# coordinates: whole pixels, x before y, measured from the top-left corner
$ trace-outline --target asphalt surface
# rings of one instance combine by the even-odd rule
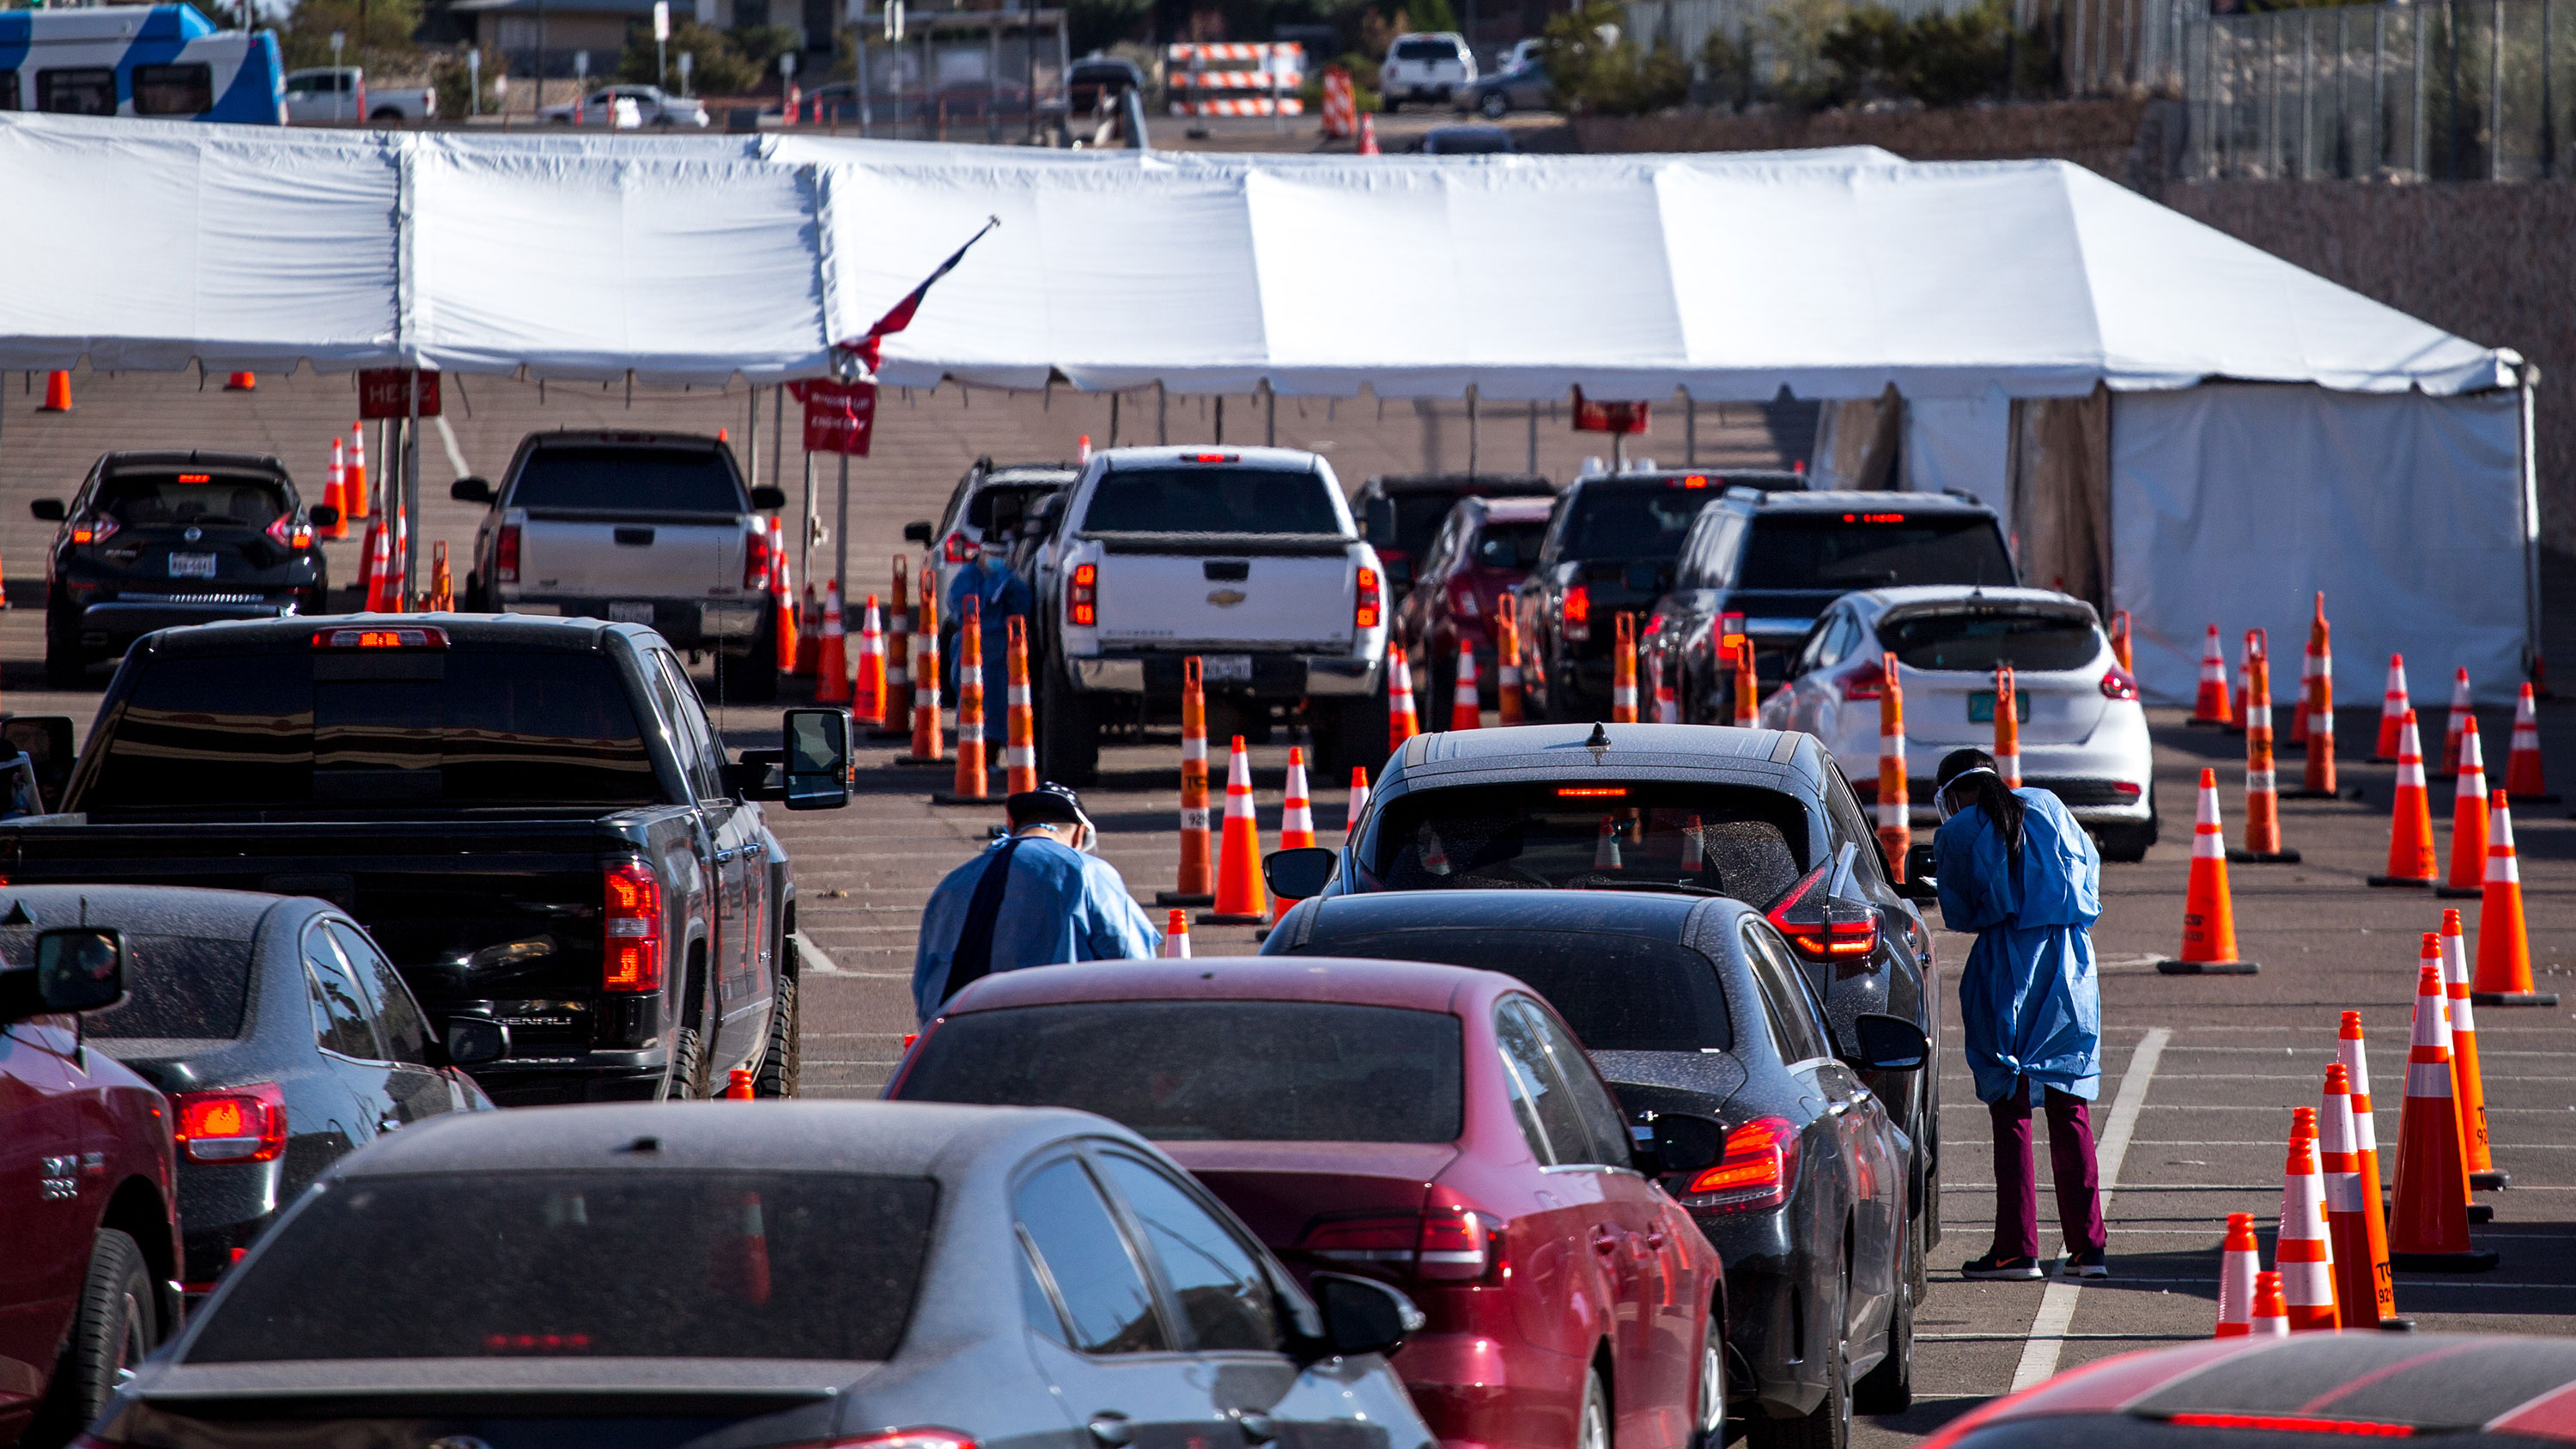
[[[2193,783],[2202,765],[2217,767],[2230,831],[2242,820],[2241,738],[2182,728],[2179,712],[2156,710],[2158,789],[2167,835],[2143,864],[2106,866],[2099,949],[2106,1034],[2102,1099],[2096,1105],[2114,1276],[2083,1285],[1965,1283],[1955,1266],[1988,1247],[1992,1195],[1986,1122],[1953,1039],[1943,1049],[1946,1231],[1918,1323],[1915,1409],[1861,1424],[1860,1443],[1903,1443],[2016,1384],[2105,1355],[2207,1335],[2213,1320],[2219,1237],[2228,1211],[2254,1212],[2268,1243],[2291,1107],[2315,1104],[2341,1010],[2360,1010],[2369,1035],[2383,1152],[2395,1146],[2418,938],[2450,903],[2362,882],[2383,867],[2393,767],[2365,762],[2376,710],[2346,711],[2339,720],[2344,782],[2364,786],[2364,802],[2283,802],[2284,835],[2304,864],[2232,867],[2238,940],[2257,977],[2165,978],[2148,963],[2178,947]],[[2569,994],[2559,1009],[2478,1009],[2495,1156],[2514,1178],[2473,1238],[2503,1260],[2493,1273],[2459,1278],[2398,1274],[2398,1307],[2425,1328],[2576,1332],[2576,828],[2564,805],[2523,808],[2515,820],[2538,985]],[[978,847],[1000,810],[929,805],[948,772],[897,767],[889,743],[863,752],[858,799],[844,812],[770,815],[799,872],[802,931],[822,955],[803,991],[805,1091],[813,1096],[872,1096],[913,1024],[908,982],[919,904],[931,885]],[[318,482],[315,446],[351,415],[342,379],[268,380],[248,399],[176,378],[81,378],[81,412],[41,420],[16,387],[0,392],[0,539],[21,606],[0,616],[0,700],[19,713],[93,713],[96,691],[43,691],[34,541],[24,499],[66,492],[101,447],[190,445],[279,451]],[[1061,456],[1080,430],[1107,441],[1105,403],[945,391],[885,409],[878,457],[857,465],[850,553],[881,574],[906,519],[932,515],[973,455]],[[525,387],[499,380],[472,382],[475,417],[454,419],[468,462],[496,473],[520,431],[559,426],[742,427],[742,391],[643,398],[630,410],[616,389]],[[1177,738],[1109,747],[1100,785],[1086,792],[1109,858],[1143,899],[1171,885],[1177,852]],[[1436,460],[1463,467],[1463,417],[1361,401],[1280,425],[1282,443],[1327,441],[1347,480]],[[2576,797],[2576,701],[2547,701],[2540,717],[2554,784]],[[442,500],[452,468],[432,438],[424,536],[464,540],[477,512]],[[1720,428],[1701,410],[1702,461],[1771,462],[1757,427]],[[1274,839],[1286,738],[1253,751],[1265,839]],[[719,721],[736,747],[774,741],[775,711],[730,710]],[[1563,476],[1594,440],[1546,432],[1541,464]],[[1332,840],[1344,825],[1341,783],[1316,781],[1318,832]],[[1486,417],[1482,445],[1521,464],[1522,423]],[[1199,956],[1251,951],[1249,929],[1196,928]],[[1169,411],[1172,441],[1206,439],[1207,416],[1176,400]],[[2486,709],[2480,723],[2500,781],[2510,714]],[[1970,941],[1945,932],[1937,940],[1945,977],[1964,959]],[[2448,781],[2435,782],[2436,841],[2448,853]],[[2376,687],[2377,668],[2345,658],[2346,689]],[[2417,688],[2432,695],[2448,665],[2416,660]],[[2057,1251],[2052,1204],[2042,1178],[2043,1253]],[[1150,396],[1127,404],[1127,438],[1152,417]],[[2553,576],[2551,602],[2567,617],[2576,597]],[[2576,659],[2576,637],[2553,634],[2553,654]],[[1660,436],[1651,450],[1678,457],[1678,439]],[[1240,399],[1232,437],[1256,414]],[[789,449],[791,496],[802,465]]]

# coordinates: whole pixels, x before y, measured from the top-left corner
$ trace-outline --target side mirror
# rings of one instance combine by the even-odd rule
[[[1858,1046],[1857,1059],[1859,1066],[1878,1071],[1909,1071],[1921,1068],[1928,1060],[1930,1049],[1927,1037],[1915,1024],[1903,1018],[1879,1013],[1862,1013],[1855,1018],[1852,1031]]]
[[[1695,1173],[1715,1164],[1725,1155],[1726,1128],[1711,1119],[1686,1114],[1654,1113],[1647,1127],[1639,1131],[1634,1149],[1635,1167],[1649,1177],[1677,1173]]]
[[[41,1011],[73,1013],[100,1009],[114,1004],[124,996],[124,945],[121,931],[100,927],[65,927],[43,931],[36,941],[35,969],[37,993]]]
[[[1409,1297],[1391,1285],[1371,1279],[1329,1272],[1311,1274],[1310,1287],[1323,1321],[1325,1348],[1329,1354],[1343,1357],[1393,1353],[1410,1333],[1421,1330],[1427,1319]]]
[[[1915,874],[1909,860],[1908,873],[1904,881],[1896,883],[1895,889],[1902,898],[1917,903],[1936,903],[1938,899],[1937,877],[1930,874]]]
[[[312,505],[307,511],[310,520],[315,527],[327,529],[336,525],[340,519],[340,510],[328,504]]]
[[[450,495],[453,501],[489,505],[496,499],[491,483],[479,477],[469,476],[457,479],[451,484]]]
[[[67,517],[64,500],[53,498],[39,498],[30,501],[30,512],[36,520],[60,522]]]
[[[791,811],[842,808],[850,798],[850,746],[853,719],[848,710],[836,708],[795,708],[783,712],[783,732],[785,740],[783,801]]]
[[[737,798],[746,802],[784,799],[783,776],[785,750],[745,749],[739,752],[739,762],[725,767],[725,784]]]
[[[750,489],[751,506],[756,510],[779,510],[787,507],[787,497],[784,489],[769,485],[762,485]]]
[[[1339,851],[1322,847],[1303,847],[1272,852],[1263,860],[1263,876],[1269,891],[1275,896],[1291,901],[1319,896],[1333,877],[1339,858]]]
[[[446,1025],[444,1045],[447,1063],[456,1066],[472,1066],[499,1059],[508,1052],[509,1034],[506,1026],[489,1018],[461,1016],[449,1020]]]
[[[1364,512],[1364,531],[1366,539],[1374,548],[1392,548],[1396,541],[1396,517],[1393,499],[1385,497],[1375,497],[1367,500]]]
[[[932,541],[933,525],[930,521],[913,521],[904,525],[902,537],[909,542],[927,545]]]

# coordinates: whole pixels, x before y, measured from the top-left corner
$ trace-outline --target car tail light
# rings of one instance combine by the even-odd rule
[[[1453,613],[1460,617],[1473,619],[1481,617],[1482,611],[1475,586],[1472,582],[1463,582],[1452,587],[1451,595],[1451,608]]]
[[[1318,1220],[1309,1224],[1296,1245],[1298,1251],[1337,1265],[1372,1267],[1394,1275],[1443,1282],[1473,1282],[1500,1272],[1503,1264],[1501,1225],[1498,1220],[1467,1208],[1439,1205],[1424,1213],[1399,1212],[1356,1215]]]
[[[1422,1215],[1414,1265],[1415,1277],[1426,1281],[1473,1282],[1498,1273],[1502,1262],[1500,1221],[1462,1206],[1434,1206]]]
[[[890,1430],[862,1437],[833,1439],[812,1449],[977,1449],[977,1441],[970,1435],[943,1428],[914,1427]]]
[[[746,536],[745,565],[742,587],[746,591],[764,593],[771,589],[776,550],[766,525],[756,522]]]
[[[75,524],[71,532],[71,541],[75,544],[96,544],[103,543],[118,531],[120,526],[117,520],[111,516],[101,513]]]
[[[287,1141],[287,1111],[281,1087],[271,1082],[174,1094],[175,1123],[174,1136],[190,1162],[222,1164],[271,1161],[281,1156]]]
[[[1097,625],[1097,588],[1098,566],[1092,563],[1082,563],[1073,569],[1067,584],[1066,612],[1070,623],[1075,626],[1092,627]]]
[[[1727,612],[1720,615],[1720,644],[1723,655],[1731,660],[1742,646],[1745,639],[1744,616],[1741,612]]]
[[[1820,866],[1801,879],[1765,916],[1802,953],[1816,959],[1848,959],[1867,956],[1877,947],[1879,924],[1876,911],[1865,904],[1833,897],[1826,890],[1827,868]]]
[[[2182,1427],[2250,1430],[2360,1437],[2412,1437],[2417,1431],[2412,1424],[2348,1420],[2302,1415],[2256,1414],[2208,1412],[2182,1412],[2169,1415],[2166,1422]]]
[[[1240,461],[1240,455],[1232,453],[1206,452],[1192,453],[1182,460],[1205,464],[1236,463]]]
[[[521,527],[514,524],[505,524],[498,531],[495,548],[495,573],[498,582],[517,583],[520,575]]]
[[[1354,613],[1354,627],[1358,630],[1367,630],[1379,627],[1383,617],[1383,598],[1378,571],[1363,566],[1356,569]]]
[[[2108,699],[2116,701],[2135,701],[2140,697],[2136,680],[2126,671],[2114,665],[2105,672],[2099,682],[2100,691]]]
[[[316,650],[366,649],[444,649],[449,644],[445,630],[435,627],[400,627],[371,629],[347,628],[320,630],[312,636],[311,647]]]
[[[1797,1171],[1799,1144],[1797,1128],[1784,1117],[1762,1117],[1730,1130],[1720,1162],[1694,1175],[1682,1197],[1682,1205],[1691,1210],[1726,1212],[1769,1209],[1783,1204]]]
[[[960,530],[947,536],[943,544],[943,559],[952,565],[965,563],[975,556],[975,546]]]
[[[1881,699],[1884,694],[1884,668],[1880,661],[1872,660],[1866,666],[1856,668],[1834,679],[1841,698],[1847,702]]]
[[[1564,637],[1570,642],[1588,641],[1590,605],[1588,587],[1578,584],[1570,586],[1565,590],[1562,607],[1562,626]]]
[[[663,985],[664,953],[661,886],[657,876],[643,862],[629,860],[610,864],[603,871],[604,908],[602,988],[614,992],[658,992]]]

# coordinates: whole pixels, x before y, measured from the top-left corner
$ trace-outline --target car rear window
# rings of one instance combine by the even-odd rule
[[[2078,669],[2094,662],[2105,646],[2091,617],[2062,612],[2015,612],[1999,610],[1961,610],[1910,614],[1880,621],[1877,630],[1882,646],[1896,654],[1903,665],[1917,670],[1989,672],[2002,664],[2029,672]]]
[[[1444,1013],[1354,1004],[1262,1001],[1122,1001],[1035,1006],[955,1015],[931,1036],[897,1094],[904,1099],[984,1104],[1065,1106],[1099,1113],[1155,1140],[1453,1142],[1462,1124],[1461,1033],[1457,1019]]]
[[[658,803],[662,794],[623,685],[609,659],[593,655],[495,650],[388,654],[306,653],[164,657],[153,660],[104,726],[110,742],[78,804],[86,810],[156,811],[398,802],[506,805],[634,805]],[[344,677],[363,668],[380,677]]]
[[[2014,585],[2018,580],[1995,523],[1987,516],[1919,516],[1902,514],[1771,513],[1755,518],[1734,586],[1746,589],[1851,590],[1920,585]]]
[[[1797,798],[1775,790],[1653,781],[1616,782],[1596,780],[1438,789],[1408,793],[1387,803],[1363,843],[1362,858],[1384,889],[1679,889],[1726,895],[1762,907],[1778,899],[1806,872],[1807,817]]]
[[[1689,1051],[1732,1048],[1731,1024],[1714,964],[1698,951],[1674,942],[1600,932],[1518,929],[1414,928],[1338,936],[1319,933],[1300,949],[1300,953],[1442,963],[1502,972],[1518,978],[1547,998],[1590,1051]]]
[[[609,511],[623,514],[662,513],[739,514],[747,511],[746,497],[726,456],[717,448],[617,445],[553,445],[535,448],[524,461],[507,502],[514,508]]]
[[[1412,61],[1455,61],[1458,57],[1454,42],[1432,39],[1398,41],[1394,49],[1396,59]]]
[[[1418,558],[1427,552],[1456,502],[1468,494],[1445,492],[1409,492],[1392,495],[1396,524],[1396,546],[1409,555]]]
[[[1694,489],[1655,483],[1588,483],[1571,504],[1558,557],[1564,560],[1625,559],[1669,560],[1676,557],[1686,534],[1703,508],[1722,495],[1722,490],[1711,488]]]
[[[1024,517],[1045,497],[1060,490],[1062,484],[1020,485],[995,484],[978,489],[968,501],[965,521],[980,532],[992,529],[997,505],[1006,516]]]
[[[83,1015],[85,1035],[104,1040],[157,1038],[168,1039],[232,1040],[242,1035],[251,966],[250,941],[129,932],[125,999],[115,1007]],[[0,961],[14,966],[33,962],[39,925],[0,928]]]
[[[569,1171],[357,1178],[338,1182],[274,1231],[256,1259],[243,1264],[187,1354],[191,1364],[291,1360],[646,1357],[719,1359],[886,1360],[903,1336],[930,1241],[938,1184],[923,1178],[826,1173]]]
[[[1283,469],[1186,466],[1118,468],[1103,473],[1088,504],[1082,530],[1095,533],[1337,534],[1343,530],[1321,474]]]
[[[1535,522],[1514,524],[1488,524],[1479,531],[1475,551],[1477,565],[1489,568],[1525,570],[1535,565],[1544,537],[1545,524]]]
[[[93,507],[127,527],[237,526],[264,529],[289,511],[284,487],[274,478],[257,475],[170,472],[122,473],[102,480]]]

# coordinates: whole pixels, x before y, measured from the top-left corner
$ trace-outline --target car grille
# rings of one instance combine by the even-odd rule
[[[264,595],[256,592],[218,592],[184,593],[120,591],[116,597],[122,602],[167,603],[174,604],[258,604],[268,601]]]

